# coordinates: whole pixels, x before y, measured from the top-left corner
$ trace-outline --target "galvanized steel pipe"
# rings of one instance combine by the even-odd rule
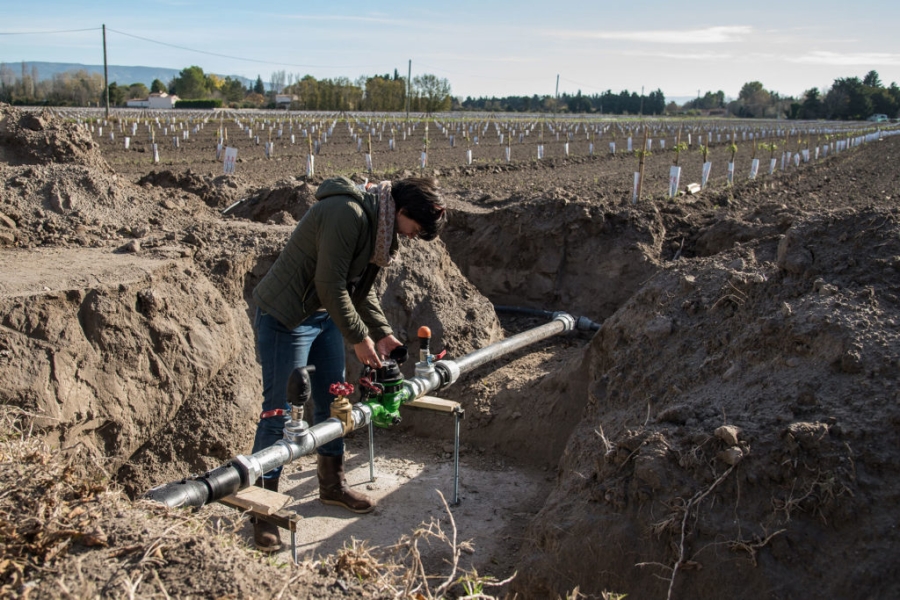
[[[320,423],[294,432],[285,427],[285,438],[266,448],[248,456],[240,455],[224,465],[206,473],[156,487],[147,492],[145,497],[171,507],[192,506],[198,507],[221,499],[251,485],[264,473],[309,454],[322,445],[344,435],[341,420],[330,418]],[[367,426],[371,418],[371,410],[366,404],[355,404],[352,410],[354,430]]]
[[[252,485],[262,474],[313,452],[316,448],[343,435],[342,423],[338,419],[331,418],[310,427],[301,426],[292,420],[285,428],[285,438],[267,448],[248,456],[240,455],[224,465],[206,473],[156,487],[147,492],[146,497],[171,507],[202,506],[220,499]],[[557,334],[574,330],[576,319],[567,313],[557,312],[549,323],[513,336],[454,360],[439,360],[430,368],[417,371],[415,376],[402,383],[410,391],[409,399],[416,399],[432,391],[448,387],[457,380],[459,376],[501,356]],[[372,418],[371,407],[360,403],[353,406],[353,430],[367,426]]]

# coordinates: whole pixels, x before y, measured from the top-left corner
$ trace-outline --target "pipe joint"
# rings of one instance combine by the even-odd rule
[[[368,426],[372,418],[372,408],[364,403],[357,403],[353,405],[351,414],[354,427],[356,429]]]
[[[302,445],[302,440],[308,435],[309,425],[303,420],[292,420],[284,425],[284,439],[298,445]]]
[[[255,456],[237,455],[232,461],[233,466],[236,468],[240,475],[241,481],[241,487],[247,487],[253,484],[263,473],[259,460]]]
[[[560,311],[553,313],[553,320],[562,322],[564,326],[564,332],[572,331],[575,327],[575,320],[573,316],[565,312]]]
[[[580,331],[598,331],[601,327],[601,325],[583,316],[579,316],[576,322],[576,328]]]
[[[444,388],[449,386],[456,382],[459,379],[461,372],[459,365],[454,361],[450,360],[442,360],[435,363],[435,369],[440,375],[441,383],[440,388]]]

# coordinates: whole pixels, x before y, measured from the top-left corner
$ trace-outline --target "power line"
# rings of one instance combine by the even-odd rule
[[[235,60],[275,66],[285,66],[305,68],[344,69],[351,68],[364,69],[377,68],[370,65],[322,65],[300,64],[277,62],[268,61],[235,56],[194,49],[164,42],[116,30],[111,28],[107,28],[108,31],[129,37],[156,44],[190,52]]]
[[[45,31],[23,32],[0,32],[0,35],[43,35],[47,34],[70,33],[90,31],[97,31],[101,29],[99,26],[95,28],[83,29],[67,30]]]
[[[562,80],[563,81],[577,85],[582,87],[583,88],[588,88],[597,90],[602,91],[606,91],[601,88],[587,84],[585,84],[564,78],[561,78]]]

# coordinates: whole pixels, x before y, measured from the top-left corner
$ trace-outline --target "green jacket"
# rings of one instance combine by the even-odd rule
[[[317,203],[312,206],[300,221],[277,260],[253,291],[253,297],[260,309],[274,317],[288,329],[293,329],[318,310],[325,308],[349,344],[359,343],[368,335],[375,341],[393,333],[372,288],[379,269],[369,262],[375,246],[378,203],[375,195],[363,192],[346,177],[325,180],[316,191]],[[395,234],[391,249],[396,248],[398,241]]]

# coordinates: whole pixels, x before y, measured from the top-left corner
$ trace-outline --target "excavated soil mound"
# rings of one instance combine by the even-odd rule
[[[236,218],[248,219],[259,222],[290,225],[300,220],[305,213],[316,201],[314,196],[315,188],[304,182],[293,181],[277,182],[275,187],[256,190],[232,209],[227,209],[227,214]]]
[[[106,172],[111,172],[110,167],[101,156],[99,146],[93,139],[90,132],[83,126],[71,126],[60,117],[46,110],[39,113],[20,111],[3,104],[0,108],[0,161],[11,165],[24,164],[76,163]]]
[[[137,184],[146,187],[155,187],[185,191],[197,196],[212,208],[224,209],[243,197],[247,193],[248,183],[239,176],[221,176],[201,175],[189,169],[183,173],[175,172],[168,170],[158,171],[154,170],[137,180]]]

